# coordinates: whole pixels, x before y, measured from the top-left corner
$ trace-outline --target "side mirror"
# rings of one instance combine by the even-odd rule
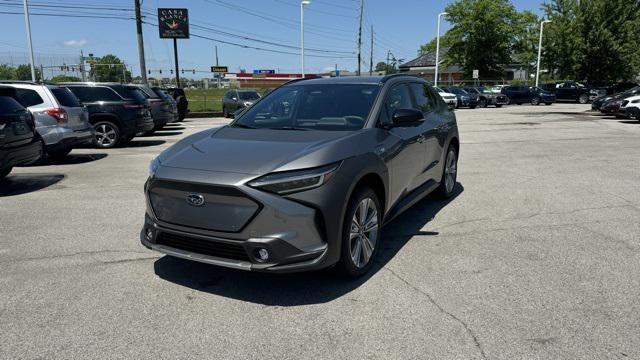
[[[424,116],[422,112],[418,110],[412,109],[397,109],[392,116],[392,121],[394,126],[405,127],[412,126],[416,126],[420,124],[424,121]]]

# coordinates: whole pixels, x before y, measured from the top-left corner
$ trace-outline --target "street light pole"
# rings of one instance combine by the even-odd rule
[[[301,68],[302,78],[306,77],[305,76],[304,52],[304,6],[309,5],[311,1],[309,0],[302,0],[300,4],[300,11],[301,21],[300,19],[301,27]]]
[[[32,81],[36,82],[35,64],[34,57],[32,41],[29,12],[28,5],[28,0],[24,0],[23,4],[24,10],[25,22],[28,42],[30,57],[30,66]]]
[[[441,17],[448,14],[449,13],[443,12],[438,14],[437,21],[437,37],[436,52],[435,67],[434,86],[438,87],[437,86],[438,82],[439,57],[440,39],[440,27]]]
[[[535,86],[538,87],[539,85],[540,65],[541,58],[541,54],[543,35],[543,27],[545,23],[549,23],[552,21],[550,20],[545,20],[541,22],[540,27],[539,45],[538,48],[537,68],[536,73],[536,81]]]

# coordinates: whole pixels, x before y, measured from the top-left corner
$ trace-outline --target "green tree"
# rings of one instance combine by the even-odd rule
[[[499,78],[503,75],[503,66],[511,62],[511,58],[514,45],[515,34],[519,28],[521,18],[515,8],[509,0],[458,0],[446,7],[447,20],[453,25],[444,37],[449,46],[446,62],[448,61],[460,64],[464,70],[465,76],[470,77],[474,69],[478,69],[484,79]],[[441,38],[441,47],[443,43]]]
[[[61,75],[57,75],[53,77],[49,80],[49,81],[53,83],[64,82],[74,82],[81,81],[81,79],[80,78],[75,76]]]
[[[15,80],[15,68],[12,67],[6,64],[0,64],[0,80]]]
[[[116,55],[109,54],[102,57],[97,63],[98,64],[92,66],[90,73],[91,78],[96,81],[105,82],[123,82],[123,63]],[[131,82],[131,73],[125,69],[124,76],[124,82]]]
[[[377,72],[381,71],[385,71],[386,74],[393,74],[397,72],[396,64],[397,65],[399,60],[395,60],[388,64],[385,62],[378,62],[375,67],[375,71]]]
[[[640,38],[638,31],[640,27],[640,2],[625,0],[592,0],[579,3],[576,22],[578,45],[575,53],[578,60],[575,65],[576,78],[581,79],[591,84],[606,84],[622,80],[631,80],[640,73]]]
[[[29,81],[32,80],[31,74],[31,70],[30,65],[26,64],[22,64],[15,68],[15,80]],[[40,81],[42,79],[42,75],[40,69],[36,68],[35,69],[36,81]]]
[[[541,61],[541,67],[545,67],[551,71],[551,76],[560,79],[568,79],[575,78],[575,69],[577,50],[580,40],[577,32],[577,24],[578,0],[552,0],[543,4],[542,8],[547,18],[553,22],[545,25],[543,45],[544,51],[544,55]]]
[[[531,73],[534,69],[537,61],[537,55],[539,36],[539,26],[540,20],[536,14],[530,11],[523,11],[517,15],[515,23],[512,58],[514,62],[526,65],[527,70]]]

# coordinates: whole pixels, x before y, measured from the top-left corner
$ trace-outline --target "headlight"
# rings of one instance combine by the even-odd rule
[[[305,190],[313,189],[322,185],[329,181],[336,173],[340,166],[341,162],[337,162],[325,166],[307,169],[272,173],[251,181],[246,185],[270,192],[280,194],[288,194]]]
[[[244,102],[244,106],[248,107],[252,105],[254,103],[250,102]]]
[[[152,177],[154,176],[157,170],[161,164],[160,159],[159,161],[158,157],[154,157],[156,158],[153,158],[149,165],[149,176]]]

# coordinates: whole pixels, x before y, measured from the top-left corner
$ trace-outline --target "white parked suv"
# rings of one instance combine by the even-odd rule
[[[44,141],[46,157],[59,158],[66,156],[77,145],[92,143],[94,136],[93,126],[89,123],[87,110],[70,90],[65,87],[28,82],[6,81],[2,84],[16,88],[16,98],[34,115],[37,132]]]
[[[623,103],[621,107],[621,112],[625,111],[624,112],[627,117],[631,119],[635,119],[640,121],[640,96],[631,96],[633,97],[626,98]]]
[[[458,102],[457,96],[454,94],[446,92],[440,88],[438,87],[434,87],[434,88],[442,98],[447,105],[448,105],[449,109],[452,109],[457,108]]]

